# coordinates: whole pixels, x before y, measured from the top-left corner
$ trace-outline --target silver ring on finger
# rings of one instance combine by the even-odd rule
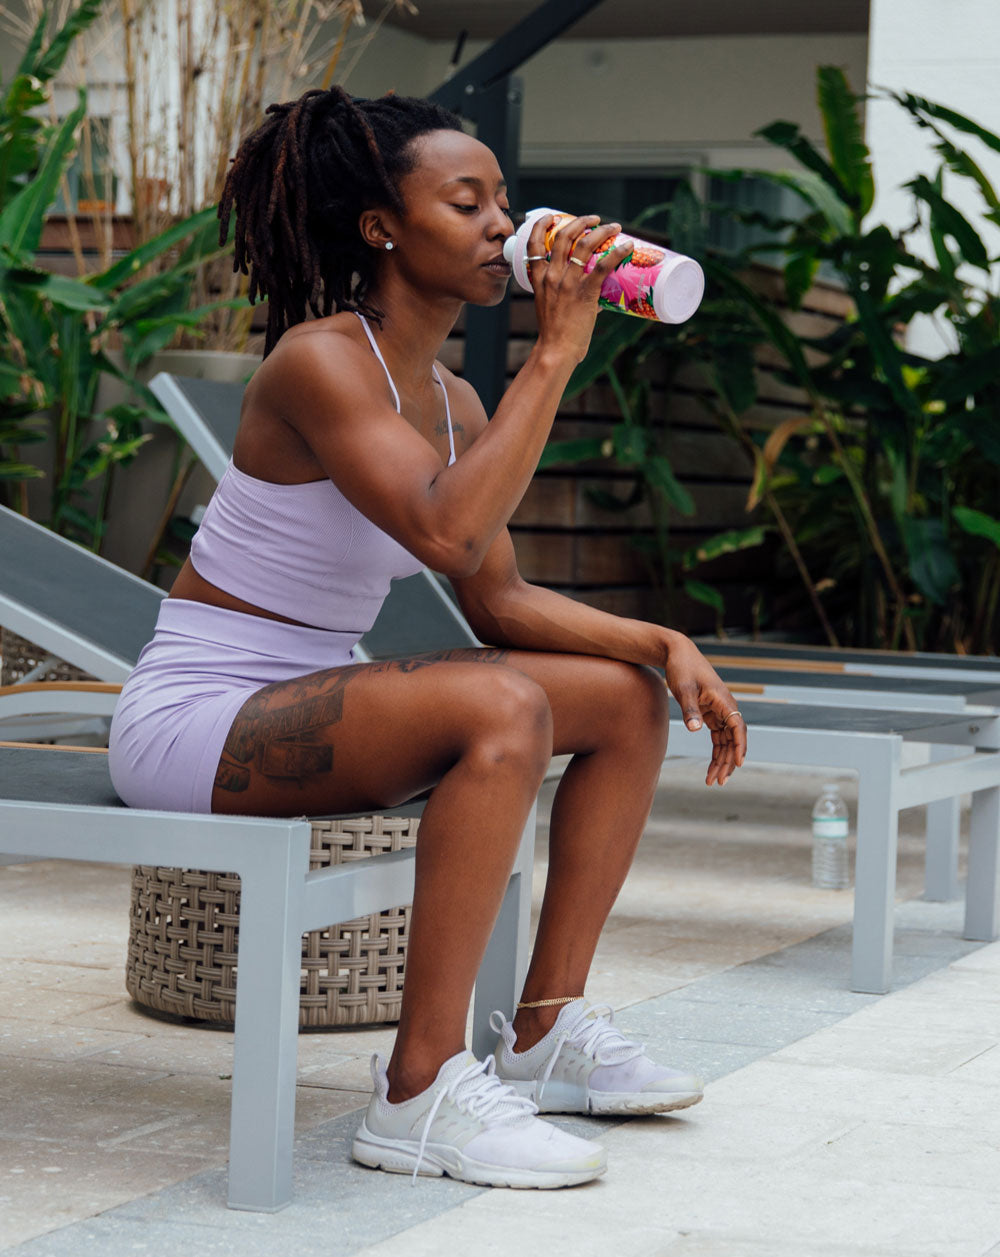
[[[550,260],[548,255],[529,255],[524,258],[526,263],[543,262],[547,262]]]

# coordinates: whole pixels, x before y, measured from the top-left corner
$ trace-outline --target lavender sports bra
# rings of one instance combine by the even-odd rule
[[[197,573],[215,586],[258,607],[316,627],[360,635],[372,627],[392,580],[415,574],[423,567],[418,559],[354,507],[329,479],[296,484],[280,484],[256,479],[237,469],[231,460],[210,501],[192,545],[190,558]],[[359,316],[373,350],[384,369],[399,413],[399,394],[365,318]],[[444,394],[450,449],[449,466],[456,458],[448,394],[435,367],[432,374]]]

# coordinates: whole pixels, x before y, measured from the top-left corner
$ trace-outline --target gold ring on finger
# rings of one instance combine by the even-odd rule
[[[728,723],[734,716],[743,719],[742,714],[739,710],[733,710],[724,717],[724,724]]]
[[[577,265],[581,267],[585,267],[586,263],[581,259],[571,255],[568,260],[572,263]]]

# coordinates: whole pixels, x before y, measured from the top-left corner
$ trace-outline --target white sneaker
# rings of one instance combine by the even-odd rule
[[[670,1111],[693,1106],[703,1098],[703,1080],[697,1075],[657,1065],[646,1056],[643,1045],[629,1040],[613,1025],[613,1011],[608,1005],[590,1006],[582,997],[563,1007],[552,1030],[532,1048],[520,1053],[515,1051],[516,1035],[512,1026],[498,1010],[491,1015],[491,1024],[501,1037],[495,1051],[496,1075],[524,1097],[534,1101],[540,1112],[608,1114],[644,1114]]]
[[[537,1107],[495,1077],[493,1057],[481,1062],[466,1050],[444,1062],[433,1084],[419,1095],[395,1104],[387,1100],[388,1082],[383,1061],[376,1055],[371,1060],[374,1093],[353,1144],[352,1155],[361,1164],[394,1172],[438,1176],[447,1175],[460,1180],[481,1185],[522,1188],[554,1188],[583,1183],[605,1173],[606,1153],[601,1145],[573,1136],[536,1117]]]

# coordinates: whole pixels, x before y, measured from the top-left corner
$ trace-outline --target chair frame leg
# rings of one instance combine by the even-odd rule
[[[859,765],[854,917],[853,922],[851,989],[858,992],[885,993],[891,984],[899,805],[900,741],[887,739],[884,743],[869,746],[864,765]]]
[[[965,923],[963,935],[967,940],[991,941],[997,938],[1000,921],[1000,786],[973,792],[968,865]]]
[[[308,852],[288,845],[260,853],[251,866],[241,869],[239,971],[253,977],[237,984],[230,1136],[229,1205],[233,1208],[274,1213],[290,1203],[292,1195],[292,1171],[301,963],[302,888],[308,865]],[[284,890],[282,905],[276,905],[275,890],[280,885]]]
[[[960,820],[960,799],[956,796],[928,804],[926,808],[925,852],[925,899],[934,902],[945,902],[959,898],[958,863]],[[931,763],[946,760],[955,754],[954,747],[947,745],[933,744],[930,749]]]

